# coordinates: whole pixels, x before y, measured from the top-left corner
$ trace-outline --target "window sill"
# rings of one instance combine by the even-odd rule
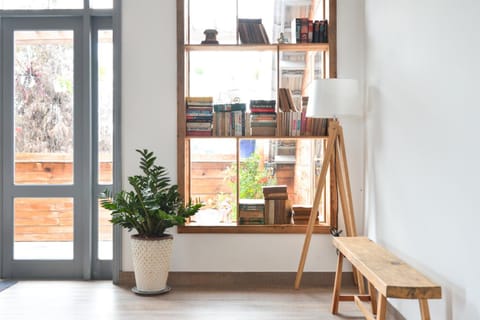
[[[228,226],[178,226],[178,233],[226,233],[249,234],[255,233],[262,234],[306,234],[307,225],[292,225],[287,224],[283,225],[250,225]],[[330,226],[325,224],[316,224],[313,229],[313,233],[318,234],[330,234]]]

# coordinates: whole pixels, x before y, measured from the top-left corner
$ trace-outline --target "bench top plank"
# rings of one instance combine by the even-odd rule
[[[357,268],[378,291],[386,297],[410,299],[441,299],[441,287],[433,282],[416,270],[379,245],[365,237],[333,237],[333,243],[338,250]]]

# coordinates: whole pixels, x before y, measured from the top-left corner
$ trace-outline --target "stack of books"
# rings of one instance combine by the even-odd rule
[[[293,43],[328,43],[328,20],[317,20],[313,21],[306,18],[296,18],[292,20],[291,26],[292,34],[291,38]]]
[[[213,106],[213,97],[186,97],[186,136],[212,136]]]
[[[250,103],[250,124],[249,124],[251,136],[275,136],[276,132],[277,117],[275,109],[276,100],[251,100]]]
[[[265,223],[264,216],[264,199],[240,199],[239,202],[239,221],[238,219],[240,225],[262,225]]]
[[[327,136],[328,134],[328,120],[330,119],[324,118],[311,118],[307,117],[306,119],[305,117],[305,125],[304,134],[301,135],[310,136]]]
[[[214,136],[245,136],[245,126],[246,118],[245,120],[246,104],[244,103],[235,103],[233,104],[216,104],[213,106],[214,112],[214,119],[213,126]]]
[[[266,186],[262,187],[265,201],[265,224],[290,224],[287,211],[287,202],[288,198],[287,187],[286,185],[274,185],[272,186]]]
[[[308,224],[309,219],[312,207],[311,205],[293,205],[292,208],[292,216],[294,223],[294,224],[303,225]],[[318,211],[317,213],[315,223],[315,224],[319,224]]]
[[[238,29],[240,40],[242,44],[269,44],[269,40],[261,19],[248,19],[238,18]]]

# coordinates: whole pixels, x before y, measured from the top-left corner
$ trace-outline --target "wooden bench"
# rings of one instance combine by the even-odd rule
[[[331,310],[333,314],[338,313],[338,306],[340,301],[353,301],[365,316],[367,320],[385,320],[387,298],[418,299],[420,307],[421,317],[424,320],[430,319],[428,299],[441,299],[441,287],[433,282],[379,245],[365,237],[333,237],[333,244],[338,250],[338,257],[334,288]],[[340,295],[342,272],[343,256],[351,262],[358,277],[362,276],[367,280],[368,288],[368,294],[346,295]],[[365,302],[371,302],[371,313],[369,310],[369,306]],[[360,293],[365,291],[359,288]]]

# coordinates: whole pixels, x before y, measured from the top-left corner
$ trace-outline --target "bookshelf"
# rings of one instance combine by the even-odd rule
[[[229,204],[234,212],[234,220],[210,219],[218,214],[213,209],[208,218],[200,217],[187,225],[179,228],[179,232],[190,233],[304,233],[306,225],[302,224],[290,224],[290,217],[286,217],[281,224],[240,224],[240,202],[245,202],[241,195],[245,187],[241,187],[241,171],[248,159],[242,155],[244,143],[263,145],[259,167],[275,172],[273,183],[278,184],[279,176],[292,176],[288,189],[292,199],[297,194],[313,192],[315,182],[315,173],[321,160],[318,155],[324,147],[325,135],[319,136],[310,132],[292,136],[284,131],[266,135],[252,135],[247,127],[248,133],[229,136],[193,136],[187,121],[186,101],[187,97],[212,97],[215,104],[245,103],[247,107],[247,118],[250,101],[256,99],[275,100],[277,109],[279,88],[287,88],[292,94],[294,103],[300,111],[310,82],[317,77],[336,77],[336,0],[330,0],[292,1],[287,3],[279,0],[267,1],[249,12],[248,7],[256,3],[249,0],[177,0],[177,38],[178,84],[177,88],[178,156],[178,186],[185,198],[204,202],[210,198],[204,195],[208,192],[217,192],[216,209],[222,195],[228,194],[224,180],[227,171],[233,172],[234,185]],[[328,43],[292,43],[291,17],[328,20]],[[331,182],[325,193],[325,202],[321,219],[313,230],[318,233],[328,233],[331,226],[336,226],[336,197],[329,196],[337,190],[331,173],[329,177]],[[238,29],[238,19],[261,21],[264,34],[261,43],[242,43]],[[218,31],[216,38],[220,44],[201,44],[205,37],[202,31],[214,29]],[[287,43],[276,42],[281,31],[286,37]],[[258,77],[248,81],[246,77],[254,73]],[[288,203],[288,209],[292,205],[308,205],[308,203]],[[214,148],[232,151],[222,153]],[[284,155],[285,149],[294,154]],[[273,6],[269,9],[265,7],[269,3]],[[290,149],[282,145],[292,145]],[[251,62],[259,60],[258,65]],[[211,208],[209,201],[206,207]]]

